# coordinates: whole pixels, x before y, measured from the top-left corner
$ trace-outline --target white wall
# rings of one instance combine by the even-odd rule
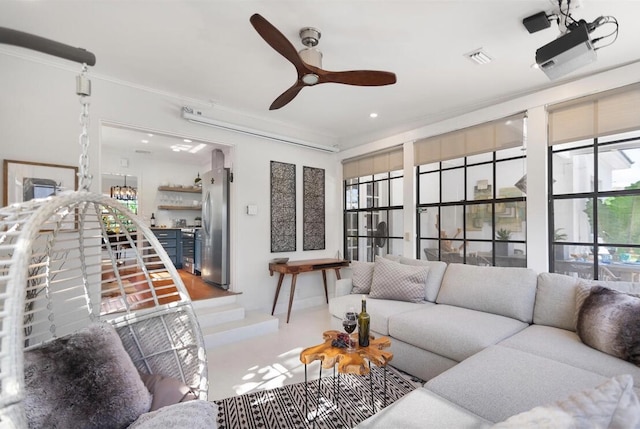
[[[90,76],[92,83],[90,138],[90,171],[94,178],[92,190],[98,193],[101,158],[99,144],[101,123],[117,124],[229,146],[226,161],[234,173],[230,204],[232,224],[231,237],[231,289],[242,293],[238,298],[247,309],[270,311],[278,277],[270,277],[267,264],[271,258],[284,256],[296,259],[333,257],[342,248],[341,229],[342,202],[340,171],[335,155],[219,130],[189,122],[181,118],[182,100],[164,94],[151,92]],[[80,107],[75,91],[75,77],[78,73],[67,65],[58,66],[53,62],[42,63],[0,53],[0,158],[77,166],[80,152],[78,141],[79,129],[78,120]],[[297,210],[298,252],[270,254],[270,160],[293,163],[297,166]],[[326,249],[321,251],[302,251],[302,165],[326,169]],[[321,273],[301,275],[297,283],[294,310],[325,302]],[[157,172],[148,173],[141,168],[141,186],[157,187]],[[290,282],[288,278],[280,297],[276,313],[286,312]],[[259,214],[251,217],[245,213],[247,204],[257,204]],[[148,201],[143,198],[142,204],[147,213]],[[327,275],[332,287],[335,277]]]

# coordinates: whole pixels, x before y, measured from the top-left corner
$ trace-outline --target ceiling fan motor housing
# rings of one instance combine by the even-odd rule
[[[322,52],[315,48],[306,48],[299,51],[300,56],[303,61],[308,64],[314,66],[318,68],[322,68],[322,56],[323,56]]]
[[[313,47],[317,45],[321,36],[321,32],[317,29],[312,27],[305,27],[300,30],[299,35],[301,39],[303,45],[309,47]]]

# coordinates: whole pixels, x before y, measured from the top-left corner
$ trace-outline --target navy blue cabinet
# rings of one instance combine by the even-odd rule
[[[176,268],[182,268],[182,247],[181,230],[176,228],[153,228],[151,229],[170,258]]]

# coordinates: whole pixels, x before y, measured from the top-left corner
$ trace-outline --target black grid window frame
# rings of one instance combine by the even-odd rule
[[[601,247],[626,247],[640,250],[640,243],[599,243],[597,234],[592,233],[593,239],[589,241],[563,241],[556,240],[556,224],[554,206],[556,201],[567,200],[584,199],[591,201],[593,209],[593,224],[598,226],[598,200],[609,197],[634,196],[640,196],[640,189],[611,190],[603,191],[599,189],[599,176],[598,155],[600,150],[609,146],[632,142],[637,142],[640,149],[640,137],[635,137],[603,141],[597,138],[592,139],[588,144],[574,146],[558,149],[558,145],[548,147],[548,207],[549,229],[548,241],[549,245],[549,272],[556,272],[555,253],[555,246],[586,246],[593,249],[593,254],[597,255]],[[593,151],[593,191],[585,192],[554,194],[553,185],[554,181],[553,172],[553,155],[583,149],[589,149]],[[594,257],[591,278],[595,280],[600,280],[600,260]]]
[[[469,162],[469,157],[457,158],[463,160],[462,164],[450,167],[443,167],[443,162],[439,162],[439,168],[423,171],[420,166],[416,166],[416,230],[418,239],[416,241],[416,254],[420,260],[425,257],[422,252],[423,240],[438,241],[438,260],[442,260],[442,245],[444,240],[464,244],[464,252],[462,252],[462,263],[468,263],[468,257],[466,249],[466,243],[490,243],[493,250],[490,263],[496,266],[496,242],[502,242],[518,244],[522,244],[526,247],[526,240],[512,240],[502,241],[496,239],[496,215],[495,204],[521,202],[525,204],[526,211],[526,196],[520,197],[496,198],[497,186],[492,186],[492,198],[480,200],[470,200],[468,195],[467,172],[468,168],[488,165],[492,165],[492,183],[496,184],[497,168],[501,163],[517,160],[526,160],[526,151],[520,156],[498,158],[496,152],[492,152],[491,160],[476,162]],[[423,236],[421,229],[420,215],[424,210],[434,209],[438,210],[438,217],[440,218],[442,207],[462,207],[463,218],[462,223],[462,236],[454,240],[448,237],[445,239],[440,236]],[[492,239],[467,238],[467,208],[476,205],[486,205],[491,205],[492,221]],[[443,197],[442,190],[442,177],[444,172],[452,170],[463,170],[464,190],[464,198],[458,201],[442,202]],[[421,187],[420,176],[424,174],[436,174],[440,176],[439,202],[431,203],[420,203]]]
[[[376,193],[379,194],[381,186],[386,186],[389,197],[389,204],[391,204],[391,195],[392,181],[397,180],[403,180],[403,175],[391,175],[396,172],[387,172],[381,174],[371,175],[358,178],[348,179],[343,182],[343,194],[344,198],[343,203],[344,210],[343,215],[343,250],[345,259],[352,260],[358,260],[353,257],[353,253],[358,257],[360,243],[362,238],[369,240],[381,239],[385,243],[383,247],[384,253],[389,253],[390,244],[390,240],[395,239],[402,239],[403,237],[392,236],[389,232],[384,236],[375,236],[371,233],[366,235],[359,234],[360,229],[360,215],[364,213],[373,216],[379,213],[385,213],[388,220],[391,211],[403,210],[404,206],[400,205],[375,206],[372,204],[365,207],[360,207],[360,203],[361,199],[359,193],[357,200],[357,208],[348,209],[348,189],[355,186],[359,190],[361,185],[370,185],[376,189],[372,189],[370,195],[373,197]],[[355,216],[354,234],[349,231],[349,216]],[[349,246],[349,240],[355,238],[356,244],[355,252],[351,252]]]

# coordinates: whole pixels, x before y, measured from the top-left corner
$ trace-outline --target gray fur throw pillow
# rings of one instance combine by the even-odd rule
[[[152,397],[142,381],[131,359],[125,350],[115,329],[108,323],[96,323],[71,335],[57,339],[25,353],[25,373],[26,397],[24,403],[30,428],[125,428],[150,409]]]
[[[581,340],[586,344],[603,352],[631,362],[640,367],[640,297],[600,286],[593,286],[578,311],[577,326],[577,332]]]

